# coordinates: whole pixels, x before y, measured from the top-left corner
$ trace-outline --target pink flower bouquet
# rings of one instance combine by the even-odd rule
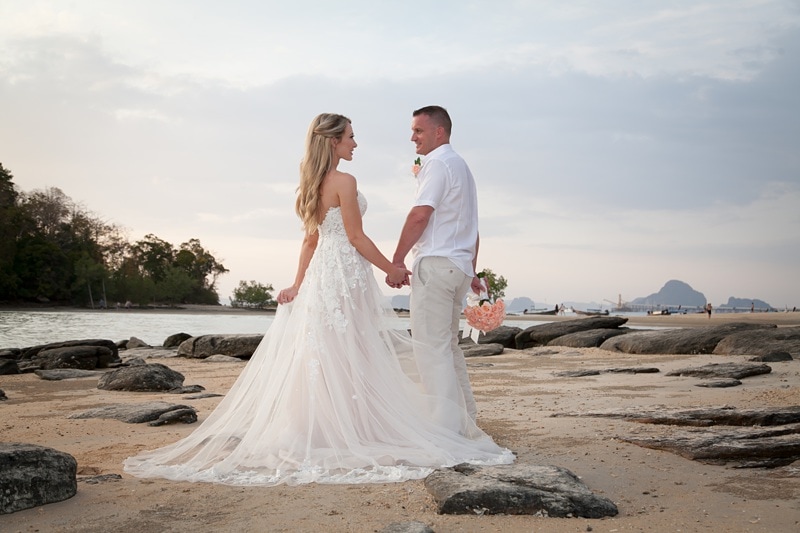
[[[502,324],[506,314],[505,309],[505,305],[502,299],[497,299],[493,304],[487,300],[482,300],[475,305],[468,305],[464,310],[467,325],[484,333],[491,331],[497,328]]]

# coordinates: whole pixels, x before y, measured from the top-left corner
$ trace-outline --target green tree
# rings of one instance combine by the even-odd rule
[[[505,293],[504,291],[508,284],[507,280],[502,276],[496,275],[491,269],[485,268],[477,274],[479,278],[483,279],[488,287],[489,296],[494,299],[501,299],[505,297]]]
[[[198,239],[193,238],[188,241],[181,244],[175,256],[174,265],[182,269],[195,281],[200,292],[212,292],[216,297],[216,284],[218,277],[228,271],[211,253],[204,248]],[[219,300],[217,296],[215,303]],[[201,293],[198,296],[202,297]]]
[[[263,308],[269,306],[274,306],[277,302],[273,299],[270,291],[274,290],[272,284],[266,285],[253,281],[248,281],[240,280],[238,287],[234,290],[231,302],[233,307],[248,307]]]
[[[18,193],[13,182],[13,175],[0,162],[0,300],[16,299],[19,286],[19,278],[14,269],[14,265],[17,252],[17,243],[20,226],[20,212],[18,208]]]

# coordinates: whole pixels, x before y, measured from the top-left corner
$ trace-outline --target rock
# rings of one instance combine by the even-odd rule
[[[131,348],[125,352],[126,360],[127,361],[133,358],[141,358],[142,360],[149,359],[160,359],[177,357],[177,350],[174,348],[169,348],[152,347],[148,348]]]
[[[515,337],[523,330],[521,328],[501,325],[500,327],[486,333],[479,334],[478,340],[478,344],[500,344],[504,347],[509,348],[514,348],[516,345]]]
[[[134,356],[136,357],[125,358],[123,362],[125,366],[142,366],[148,364],[145,360],[138,356]]]
[[[250,358],[261,341],[264,335],[229,334],[207,335],[190,338],[182,342],[178,348],[177,355],[192,358],[205,358],[215,354],[219,354],[246,359]]]
[[[119,368],[103,375],[99,380],[98,389],[143,392],[163,392],[182,387],[185,377],[181,374],[164,365],[157,363]]]
[[[184,341],[192,337],[192,336],[186,333],[178,333],[171,335],[164,340],[162,344],[163,348],[177,348]]]
[[[600,375],[601,371],[598,369],[587,369],[585,370],[564,371],[555,373],[553,374],[557,377],[562,377],[571,378],[580,377],[593,376]]]
[[[134,348],[151,348],[151,346],[142,340],[136,337],[131,337],[126,344],[126,349],[130,350]]]
[[[103,374],[103,372],[98,371],[75,369],[67,368],[69,369],[35,370],[34,373],[43,380],[56,381],[67,379],[71,379],[93,377],[97,377]]]
[[[193,423],[197,421],[197,414],[195,408],[187,407],[182,409],[175,409],[164,413],[155,420],[148,422],[148,426],[159,426],[175,422],[189,423]]]
[[[722,325],[697,328],[681,328],[651,331],[637,331],[608,339],[599,346],[602,349],[633,354],[708,354],[713,353],[716,346],[722,339],[739,331],[756,330],[765,331],[776,327],[772,325],[737,323],[731,323]]]
[[[5,359],[16,360],[21,358],[21,350],[16,348],[8,348],[4,349],[0,349],[0,359]]]
[[[427,524],[417,521],[412,521],[408,522],[398,522],[390,524],[381,530],[380,533],[434,533],[434,530],[430,528]]]
[[[791,361],[794,359],[790,353],[782,351],[777,351],[775,352],[771,352],[764,355],[760,355],[749,359],[749,361],[768,362],[780,362]]]
[[[184,386],[166,391],[171,394],[188,394],[199,393],[205,390],[204,386],[198,385],[192,385],[188,386]]]
[[[68,499],[77,493],[77,461],[70,455],[53,449],[25,443],[0,443],[0,514],[6,514]]]
[[[597,369],[587,369],[571,371],[566,371],[554,373],[555,376],[560,377],[581,377],[597,375],[604,373],[628,373],[632,374],[645,373],[657,373],[661,371],[657,368],[651,367],[625,367],[621,368]]]
[[[599,347],[608,339],[620,335],[626,334],[632,331],[628,328],[619,328],[617,329],[596,329],[577,332],[561,336],[554,339],[547,343],[548,346],[561,346],[577,348]]]
[[[536,346],[544,346],[554,339],[566,335],[582,331],[587,331],[597,329],[615,329],[627,322],[628,318],[618,317],[591,317],[587,318],[530,326],[516,335],[515,340],[516,349],[523,349]]]
[[[742,427],[735,430],[716,428],[698,428],[682,430],[673,430],[667,437],[621,437],[620,440],[647,448],[669,451],[686,458],[707,464],[726,465],[741,468],[772,468],[788,465],[800,459],[800,423],[781,428]]]
[[[720,425],[748,427],[753,426],[774,426],[800,423],[800,406],[758,409],[737,409],[728,407],[716,408],[706,408],[677,411],[650,411],[642,409],[620,410],[611,410],[602,412],[574,413],[556,413],[550,416],[559,417],[565,416],[622,419],[640,423],[660,425],[695,426],[711,426]]]
[[[45,370],[67,368],[88,370],[92,370],[96,368],[106,368],[114,359],[112,351],[108,348],[104,346],[97,346],[90,345],[86,346],[71,346],[45,349],[40,351],[35,355],[31,357],[31,362],[37,364],[40,368]]]
[[[704,382],[695,384],[695,386],[699,387],[712,388],[725,388],[739,386],[743,383],[737,379],[727,379],[725,380],[720,380]]]
[[[188,400],[192,400],[216,397],[224,396],[223,394],[215,393],[201,393],[203,394],[199,394],[191,396],[187,396],[183,399]]]
[[[237,358],[224,355],[216,354],[218,355],[213,355],[203,359],[203,362],[232,363],[242,363],[242,359]]]
[[[78,482],[83,482],[89,484],[97,484],[108,481],[118,481],[122,479],[122,476],[118,474],[104,474],[98,475],[78,478]]]
[[[440,514],[537,514],[554,517],[574,517],[597,518],[618,515],[618,509],[610,500],[593,494],[572,472],[560,467],[517,463],[512,465],[478,466],[463,464],[450,468],[438,469],[425,478],[425,486],[435,499]]]
[[[503,344],[497,343],[492,344],[482,344],[462,345],[461,347],[465,357],[478,357],[498,355],[503,353],[504,349]]]
[[[8,398],[5,393],[1,388],[0,391],[0,401],[4,401],[9,399]]]
[[[724,355],[765,355],[772,352],[782,351],[800,357],[800,327],[787,327],[777,328],[773,327],[774,329],[745,331],[737,332],[727,336],[719,342],[713,350],[713,354]]]
[[[19,374],[20,370],[19,366],[16,360],[0,358],[0,375],[6,375]]]
[[[620,440],[648,448],[670,451],[686,458],[709,464],[727,464],[739,468],[784,466],[800,459],[800,406],[742,410],[731,408],[709,408],[680,411],[656,411],[634,410],[609,411],[597,413],[555,414],[551,416],[569,416],[617,418],[639,423],[652,424],[659,428],[655,436],[643,436],[639,430],[635,436],[619,436]],[[681,430],[670,428],[664,432],[664,426],[690,426],[690,429]]]
[[[723,363],[721,364],[710,364],[698,367],[692,367],[675,370],[667,373],[666,376],[689,376],[703,378],[727,378],[740,379],[752,376],[770,373],[773,370],[767,365],[748,364],[744,363]]]
[[[74,347],[89,346],[106,347],[112,354],[97,361],[97,368],[107,368],[111,363],[120,363],[119,355],[119,351],[116,345],[113,341],[101,339],[89,339],[85,340],[74,340],[40,345],[23,349],[21,355],[20,359],[31,359],[41,352],[45,350]]]
[[[85,419],[92,418],[113,419],[128,423],[158,422],[160,420],[172,421],[176,418],[185,423],[192,423],[196,421],[196,411],[190,406],[160,402],[151,402],[140,404],[114,404],[77,413],[67,416],[71,419]],[[169,414],[175,412],[177,414]]]

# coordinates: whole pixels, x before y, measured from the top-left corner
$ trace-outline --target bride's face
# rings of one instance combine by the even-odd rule
[[[349,161],[353,159],[353,152],[357,145],[351,124],[347,124],[346,128],[340,139],[336,139],[334,143],[334,155],[342,159]]]

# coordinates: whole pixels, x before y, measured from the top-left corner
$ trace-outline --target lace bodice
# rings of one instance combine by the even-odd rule
[[[367,276],[372,276],[371,265],[353,246],[349,241],[344,225],[341,209],[338,205],[329,209],[318,229],[319,237],[317,248],[304,278],[310,281],[306,289],[321,295],[323,323],[340,331],[344,331],[348,327],[349,323],[342,309],[342,305],[353,305],[353,301],[359,301],[360,297],[354,297],[353,291],[365,292],[367,288]],[[357,198],[361,214],[366,212],[367,202],[364,196],[359,192]]]
[[[340,207],[336,206],[329,209],[319,227],[320,234],[320,238],[342,238],[347,239]],[[358,191],[357,200],[362,217],[366,213],[367,205],[367,199]]]

